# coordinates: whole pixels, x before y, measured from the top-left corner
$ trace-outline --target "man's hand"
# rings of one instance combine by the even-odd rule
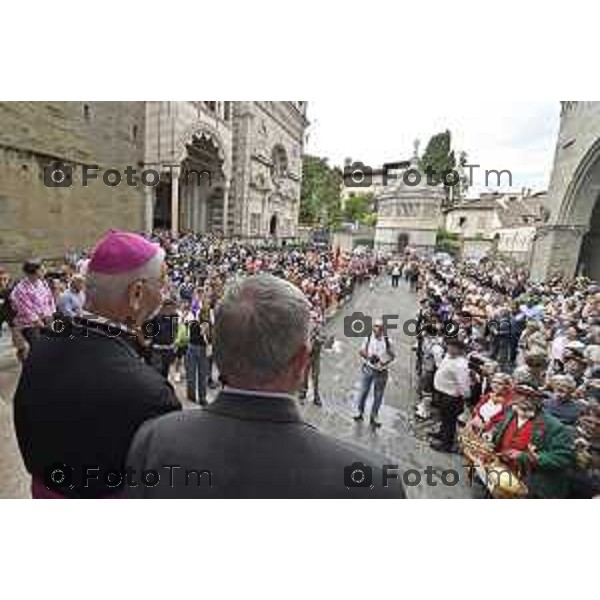
[[[528,454],[532,462],[537,463],[539,460],[539,455],[537,451],[537,447],[532,443],[528,444],[527,453]]]
[[[501,453],[501,457],[504,458],[509,461],[517,461],[522,453],[522,452],[517,450],[511,449],[512,450],[508,450]]]

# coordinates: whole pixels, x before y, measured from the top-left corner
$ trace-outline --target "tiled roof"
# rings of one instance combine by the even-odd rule
[[[447,209],[449,213],[455,210],[486,210],[495,211],[503,227],[507,228],[527,225],[531,225],[543,220],[543,213],[545,193],[538,193],[524,197],[520,195],[514,195],[511,200],[511,195],[505,195],[465,201]]]

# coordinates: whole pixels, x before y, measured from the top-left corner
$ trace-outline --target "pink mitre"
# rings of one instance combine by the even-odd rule
[[[88,271],[109,275],[130,272],[140,267],[157,255],[160,249],[159,245],[150,242],[140,235],[128,232],[116,230],[109,230],[98,242],[94,250],[88,266]]]

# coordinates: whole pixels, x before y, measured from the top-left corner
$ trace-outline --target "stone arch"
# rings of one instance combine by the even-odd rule
[[[530,263],[532,279],[540,281],[559,274],[570,278],[579,272],[600,279],[600,261],[589,260],[589,256],[600,255],[600,218],[597,214],[596,208],[600,194],[600,102],[562,102],[561,120],[546,207],[549,219],[537,227]]]
[[[554,220],[557,224],[586,225],[590,222],[594,208],[600,192],[600,137],[592,145],[578,164],[574,171]]]
[[[200,139],[205,138],[211,141],[217,149],[219,158],[222,162],[222,170],[227,175],[230,171],[230,160],[226,151],[226,147],[221,136],[216,128],[209,124],[203,121],[196,121],[186,129],[180,137],[177,144],[178,157],[179,163],[185,159],[187,151],[187,147],[193,143],[195,139]]]

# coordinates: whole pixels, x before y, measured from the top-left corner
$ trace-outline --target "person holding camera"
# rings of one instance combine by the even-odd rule
[[[373,326],[373,333],[367,337],[359,353],[363,361],[362,370],[361,390],[358,405],[358,414],[354,417],[354,421],[362,421],[368,394],[372,387],[374,397],[371,412],[370,423],[372,427],[377,428],[381,427],[381,423],[376,420],[381,406],[388,377],[388,366],[396,357],[390,341],[384,330],[383,320],[376,320]]]

